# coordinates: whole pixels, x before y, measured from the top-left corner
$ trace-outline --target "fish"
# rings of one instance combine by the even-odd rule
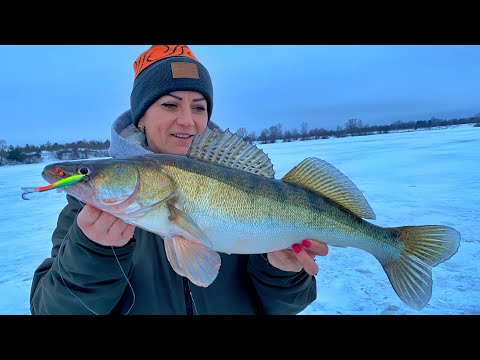
[[[229,130],[209,129],[201,135],[196,135],[186,155],[160,154],[140,155],[122,158],[105,158],[55,162],[44,167],[42,177],[51,184],[75,175],[83,175],[81,179],[70,185],[59,188],[84,203],[90,204],[125,221],[162,237],[168,260],[175,271],[200,287],[209,287],[217,277],[221,264],[220,254],[261,254],[289,248],[303,239],[316,239],[334,247],[351,247],[363,250],[374,256],[381,265],[400,300],[413,309],[420,310],[428,304],[432,295],[432,268],[450,258],[459,250],[461,233],[453,227],[438,224],[383,227],[372,223],[377,217],[360,189],[345,175],[331,164],[317,157],[306,157],[279,179],[276,178],[271,159],[263,150]]]

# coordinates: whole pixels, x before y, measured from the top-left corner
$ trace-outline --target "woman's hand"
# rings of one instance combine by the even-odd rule
[[[267,257],[270,264],[282,270],[287,271],[298,272],[304,269],[309,275],[316,275],[318,272],[318,267],[315,261],[315,256],[325,256],[328,252],[328,246],[324,243],[311,239],[312,240],[307,239],[298,244],[294,244],[291,249],[286,249],[267,253]]]
[[[101,245],[119,247],[124,246],[133,237],[135,226],[127,223],[120,219],[110,214],[100,210],[88,204],[86,204],[79,213],[77,217],[77,224],[84,234],[91,240]]]

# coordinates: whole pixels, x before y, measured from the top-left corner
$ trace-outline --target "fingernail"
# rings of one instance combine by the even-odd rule
[[[292,246],[292,250],[296,253],[302,252],[300,251],[302,250],[300,246],[301,245],[295,244],[293,244]]]
[[[311,246],[311,242],[308,240],[304,240],[300,243],[306,248],[309,248]]]

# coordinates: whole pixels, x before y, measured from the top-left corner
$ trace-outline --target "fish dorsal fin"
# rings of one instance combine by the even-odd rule
[[[304,187],[317,193],[333,201],[361,218],[370,219],[375,219],[376,215],[361,192],[353,182],[347,177],[332,165],[325,161],[314,157],[310,157],[305,159],[287,173],[282,179],[283,181]]]
[[[269,178],[274,178],[274,174],[273,165],[268,155],[251,143],[246,141],[241,137],[232,133],[227,129],[222,132],[215,128],[211,131],[208,127],[201,136],[196,135],[194,138],[186,156],[193,159],[247,172]]]

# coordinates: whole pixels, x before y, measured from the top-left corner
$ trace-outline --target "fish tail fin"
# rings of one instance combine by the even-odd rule
[[[457,252],[460,244],[460,233],[453,228],[447,226],[437,225],[426,225],[422,226],[406,226],[389,228],[397,234],[401,242],[404,244],[402,253],[399,259],[393,262],[387,262],[382,265],[391,283],[394,290],[402,301],[413,308],[419,310],[423,308],[430,300],[432,293],[432,268],[442,262],[446,261]]]

